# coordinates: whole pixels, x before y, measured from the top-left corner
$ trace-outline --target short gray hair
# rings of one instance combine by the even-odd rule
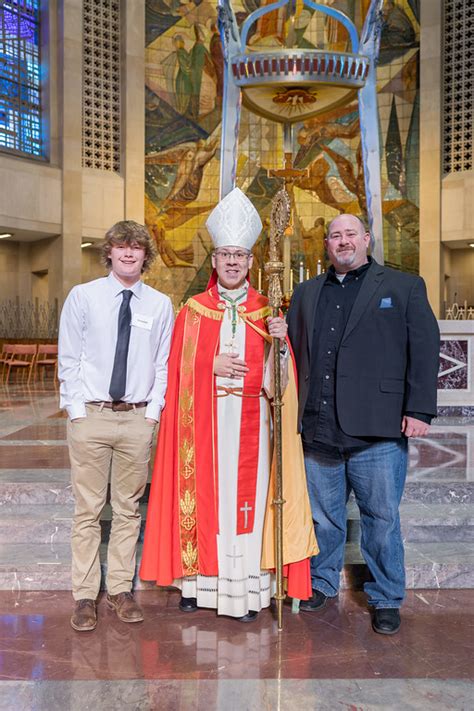
[[[365,217],[358,216],[352,213],[342,213],[338,215],[330,220],[326,227],[326,239],[329,233],[330,228],[334,221],[340,217],[345,214],[351,215],[353,217],[359,222],[363,229],[365,233],[369,233],[370,237],[370,241],[369,245],[371,252],[374,248],[375,244],[375,240],[372,232]]]

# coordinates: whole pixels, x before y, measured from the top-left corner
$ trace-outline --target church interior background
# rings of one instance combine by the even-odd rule
[[[219,193],[219,152],[223,79],[223,58],[218,30],[215,4],[206,0],[187,11],[160,1],[147,3],[146,100],[146,220],[157,241],[162,259],[148,278],[153,285],[165,284],[177,304],[205,287],[211,246],[203,224]],[[386,264],[418,274],[419,257],[419,3],[406,1],[386,4],[377,74],[380,123],[385,252]],[[294,166],[307,171],[294,186],[295,210],[291,256],[297,282],[301,261],[311,277],[316,274],[318,259],[324,263],[323,226],[340,212],[365,213],[364,187],[357,102],[355,97],[347,104],[295,126],[294,135]],[[239,140],[237,182],[251,198],[268,226],[271,201],[283,179],[270,177],[270,171],[283,165],[283,133],[281,125],[243,109]],[[297,46],[342,51],[348,48],[348,33],[340,23],[317,15],[300,1],[295,16]],[[285,47],[286,6],[259,19],[248,38],[248,47]],[[336,4],[361,28],[370,2],[348,2]],[[265,230],[256,246],[253,279],[258,284],[257,273],[265,260],[267,237]],[[233,5],[239,24],[260,4],[250,1]]]
[[[441,329],[438,415],[428,439],[411,443],[408,479],[401,511],[409,589],[404,614],[407,620],[395,645],[369,632],[360,584],[365,570],[358,548],[358,512],[350,508],[343,593],[324,619],[309,619],[285,609],[285,633],[280,638],[270,618],[248,632],[204,616],[197,623],[176,612],[176,593],[140,588],[148,620],[140,629],[125,630],[109,618],[95,637],[77,638],[70,629],[70,531],[73,506],[64,419],[59,409],[55,377],[32,375],[31,384],[0,371],[0,709],[67,708],[90,708],[211,709],[311,708],[464,709],[472,708],[472,590],[474,586],[474,250],[473,93],[474,7],[472,0],[385,0],[377,75],[384,253],[386,265],[423,276]],[[72,286],[104,275],[99,248],[106,229],[123,218],[147,224],[160,254],[146,278],[148,283],[171,296],[176,309],[190,296],[204,289],[209,276],[211,244],[204,224],[218,200],[223,87],[223,62],[215,1],[205,0],[0,0],[0,343],[55,344],[61,305]],[[366,209],[357,102],[355,98],[293,126],[293,165],[304,172],[294,182],[290,259],[294,285],[326,267],[323,242],[325,224],[342,212],[364,215]],[[267,256],[271,200],[282,184],[271,172],[283,167],[283,126],[242,107],[237,163],[237,183],[258,209],[265,227],[255,249],[252,283],[267,288],[261,272]],[[299,47],[346,51],[349,37],[340,24],[293,0],[293,27]],[[284,6],[260,18],[251,29],[247,48],[284,49],[289,26]],[[370,0],[322,0],[322,4],[343,11],[361,30]],[[271,0],[235,0],[232,5],[240,27],[251,13]],[[299,111],[291,94],[281,93],[281,113]],[[110,528],[110,511],[105,509],[102,522],[104,541]]]

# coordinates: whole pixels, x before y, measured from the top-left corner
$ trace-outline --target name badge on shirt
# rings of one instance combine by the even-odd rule
[[[148,330],[152,330],[153,321],[153,317],[151,316],[134,313],[132,319],[131,325]]]

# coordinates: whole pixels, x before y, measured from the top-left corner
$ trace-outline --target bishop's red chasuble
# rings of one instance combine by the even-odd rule
[[[169,585],[176,579],[197,575],[218,576],[217,535],[219,531],[218,510],[219,495],[218,486],[217,417],[217,396],[213,364],[219,348],[219,336],[225,307],[215,286],[190,299],[177,317],[170,352],[166,401],[161,420],[149,502],[140,576],[145,580],[154,580],[160,585]],[[249,286],[247,301],[238,307],[238,317],[246,323],[245,358],[249,371],[243,381],[242,404],[236,509],[237,534],[249,533],[253,530],[259,449],[260,399],[262,393],[267,341],[271,341],[264,321],[270,314],[267,299]],[[296,431],[296,391],[293,371],[284,398],[283,416],[284,518],[284,558],[288,594],[301,600],[311,596],[309,559],[317,550],[305,478],[301,444]],[[262,568],[274,568],[274,545],[272,501],[273,493],[269,491],[263,541]]]

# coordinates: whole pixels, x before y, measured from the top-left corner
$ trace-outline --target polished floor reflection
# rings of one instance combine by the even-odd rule
[[[193,709],[275,708],[279,697],[280,709],[331,708],[369,709],[373,708],[468,709],[473,675],[474,591],[410,591],[403,612],[403,626],[398,636],[386,637],[373,633],[363,594],[346,590],[322,612],[293,614],[289,606],[285,611],[283,632],[278,633],[272,611],[263,611],[256,622],[248,626],[205,610],[190,615],[178,612],[178,592],[151,590],[137,593],[147,615],[144,624],[124,625],[100,600],[98,626],[93,633],[75,633],[69,625],[72,604],[69,592],[0,592],[0,708]]]
[[[99,602],[99,621],[95,632],[76,633],[68,626],[73,601],[69,592],[48,592],[0,593],[0,635],[3,653],[0,671],[1,679],[63,680],[68,679],[95,680],[130,679],[242,679],[407,678],[470,679],[473,673],[474,591],[410,591],[403,612],[403,626],[398,636],[390,637],[375,634],[371,629],[369,613],[362,593],[346,591],[319,613],[292,614],[290,605],[285,611],[283,633],[278,633],[274,616],[270,610],[262,611],[254,624],[242,624],[230,618],[217,617],[213,611],[201,610],[192,614],[181,613],[177,607],[179,596],[176,591],[149,590],[136,593],[146,612],[146,623],[132,625],[123,623],[107,608],[103,599]]]

